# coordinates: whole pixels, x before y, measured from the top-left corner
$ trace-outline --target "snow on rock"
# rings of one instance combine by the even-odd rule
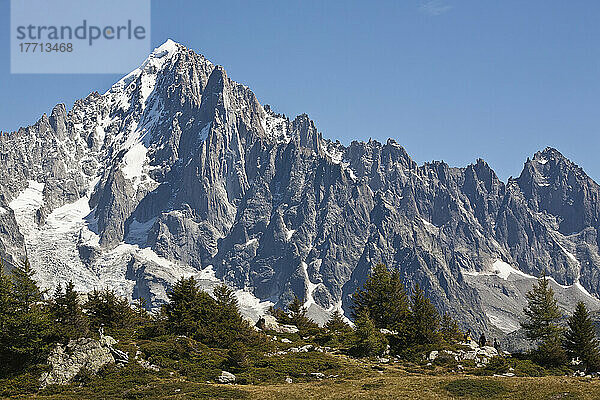
[[[268,300],[262,301],[256,297],[250,292],[246,290],[238,290],[234,292],[234,293],[238,301],[240,311],[243,316],[248,318],[255,322],[262,316],[266,314],[269,308],[274,305],[274,302]]]
[[[317,285],[311,282],[308,273],[308,266],[305,262],[301,262],[301,267],[305,278],[305,282],[307,287],[306,293],[306,297],[304,305],[307,309],[310,308],[311,305],[316,304],[313,297],[313,293]]]
[[[124,165],[122,169],[123,174],[126,179],[134,180],[134,186],[138,185],[141,179],[143,171],[143,167],[146,160],[147,148],[141,143],[135,143],[126,154],[123,159]]]
[[[478,271],[462,271],[463,274],[473,276],[486,276],[495,275],[504,280],[508,280],[510,275],[515,275],[523,278],[527,278],[538,279],[533,276],[525,273],[513,267],[507,263],[499,259],[498,259],[493,262],[491,269],[484,271],[476,272]]]
[[[289,126],[289,122],[286,118],[268,113],[266,113],[266,117],[261,122],[263,129],[268,137],[278,142],[283,143],[287,143],[292,139],[288,132]]]
[[[512,274],[527,278],[536,278],[532,276],[527,274],[526,274],[519,270],[513,267],[507,263],[499,259],[493,262],[494,273],[498,275],[501,279],[507,280],[510,275]]]
[[[28,183],[28,187],[15,198],[8,206],[14,210],[16,214],[22,214],[33,210],[37,210],[43,203],[43,195],[44,183],[41,183],[31,180]]]
[[[500,313],[494,313],[487,310],[486,315],[492,324],[505,333],[510,333],[516,331],[520,328],[520,323],[516,320],[505,315]]]

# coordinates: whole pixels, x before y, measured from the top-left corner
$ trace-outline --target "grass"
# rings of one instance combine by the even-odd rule
[[[382,364],[366,359],[359,360],[342,355],[312,352],[272,355],[272,348],[290,347],[286,344],[272,343],[266,348],[250,348],[243,354],[232,358],[227,350],[210,348],[189,338],[172,336],[162,336],[151,339],[121,340],[119,347],[130,354],[141,353],[143,358],[161,367],[159,372],[146,370],[133,361],[125,367],[109,366],[96,375],[83,374],[69,386],[51,386],[39,391],[39,375],[43,367],[35,367],[17,376],[0,380],[0,399],[93,400],[172,399],[176,400],[191,399],[315,399],[319,400],[336,399],[456,399],[475,400],[479,399],[572,400],[600,399],[600,380],[563,376],[571,370],[547,370],[524,358],[495,359],[484,369],[477,369],[467,361],[462,361],[460,369],[454,359],[440,359],[430,365],[421,358],[401,363]],[[213,384],[223,369],[235,373],[238,381],[235,385]],[[495,377],[494,374],[505,372],[510,369],[516,377]],[[298,339],[293,346],[298,346],[304,340]],[[285,383],[290,377],[294,383]]]
[[[6,388],[14,394],[8,398],[8,392],[0,393],[0,398],[21,399],[68,400],[83,399],[95,400],[144,399],[152,400],[165,399],[263,399],[268,400],[303,399],[374,399],[378,400],[395,399],[456,399],[475,400],[479,399],[570,400],[600,399],[600,381],[591,379],[559,376],[527,377],[482,377],[436,370],[434,375],[425,370],[418,373],[408,372],[406,367],[399,365],[385,366],[382,371],[374,370],[373,365],[360,361],[338,357],[334,360],[324,360],[315,354],[315,368],[332,368],[341,375],[320,380],[298,373],[291,383],[281,382],[277,379],[268,383],[227,385],[211,384],[180,375],[175,371],[148,372],[134,365],[121,368],[113,367],[104,370],[100,376],[86,380],[85,384],[77,383],[67,386],[51,386],[37,393],[30,392],[32,379],[22,377],[20,381],[0,381],[0,388]],[[313,355],[304,355],[304,359],[297,355],[292,358],[282,358],[280,366],[284,368],[294,363],[309,365],[308,359]],[[23,385],[18,395],[16,391],[19,385]]]

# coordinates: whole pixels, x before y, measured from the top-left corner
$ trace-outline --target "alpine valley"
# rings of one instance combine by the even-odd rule
[[[348,146],[324,138],[306,114],[290,119],[260,104],[251,89],[228,78],[224,69],[184,46],[169,40],[153,51],[140,67],[117,82],[104,95],[94,92],[68,110],[61,103],[32,126],[0,137],[0,254],[10,268],[27,252],[41,287],[53,290],[59,283],[72,280],[79,291],[110,287],[132,300],[143,296],[153,308],[165,302],[167,289],[181,276],[196,276],[207,290],[221,280],[236,288],[244,314],[255,319],[271,305],[284,306],[296,295],[304,300],[313,320],[323,323],[334,309],[343,309],[350,317],[350,294],[364,282],[375,262],[400,270],[407,288],[419,282],[440,312],[450,314],[462,327],[500,337],[519,330],[526,294],[538,275],[547,271],[561,307],[569,311],[581,299],[592,309],[600,309],[600,187],[578,166],[550,147],[528,158],[520,176],[503,183],[483,159],[459,169],[437,161],[418,166],[396,140],[353,142]]]

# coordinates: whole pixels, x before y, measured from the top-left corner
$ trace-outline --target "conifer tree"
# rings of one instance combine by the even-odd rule
[[[237,307],[237,301],[229,287],[216,287],[213,293],[216,299],[198,288],[196,280],[191,277],[180,279],[168,294],[169,302],[163,306],[162,311],[168,331],[172,333],[189,336],[205,344],[228,348],[237,342],[247,343],[255,338],[255,333],[242,318]]]
[[[60,337],[65,340],[82,337],[88,333],[88,321],[79,302],[78,295],[74,288],[74,282],[70,281],[66,284],[64,293],[60,284],[57,288],[51,305],[51,309],[54,319],[57,323],[56,330]]]
[[[149,312],[147,310],[147,302],[145,298],[141,296],[137,298],[133,304],[133,309],[134,309],[137,322],[141,324],[142,323],[147,322],[150,318]]]
[[[318,327],[311,319],[307,317],[307,310],[302,301],[295,295],[294,298],[288,305],[289,317],[291,323],[304,333],[308,330],[313,329]]]
[[[344,319],[343,314],[339,310],[335,310],[326,324],[325,329],[329,332],[336,335],[341,335],[349,333],[352,329]]]
[[[355,342],[351,350],[354,355],[362,357],[382,355],[385,351],[387,344],[385,337],[375,326],[367,311],[361,311],[355,321]]]
[[[241,332],[246,330],[249,328],[249,324],[243,319],[239,311],[239,304],[233,290],[225,284],[220,284],[213,289],[213,296],[215,297],[217,313],[215,321],[219,330],[223,331],[225,335],[230,331],[236,331]]]
[[[462,340],[463,334],[460,330],[457,323],[448,313],[444,313],[441,320],[440,327],[440,333],[443,339],[447,343],[456,343]]]
[[[405,288],[401,281],[400,275],[397,270],[390,272],[385,265],[380,263],[375,265],[372,272],[362,287],[355,292],[352,298],[354,304],[353,309],[353,317],[355,318],[363,312],[367,312],[377,328],[383,328],[400,331],[404,331],[409,315],[409,308],[408,299]]]
[[[194,277],[182,278],[178,280],[168,294],[169,302],[163,306],[163,313],[166,317],[167,323],[171,331],[178,334],[191,335],[196,332],[198,325],[197,317],[199,313],[207,312],[203,308],[201,296],[201,292]],[[214,301],[209,306],[214,307]]]
[[[554,297],[554,293],[544,272],[532,289],[526,295],[528,305],[524,310],[527,320],[521,323],[526,333],[527,337],[531,340],[542,340],[550,336],[562,332],[558,322],[561,318],[561,314],[556,301]]]
[[[88,295],[88,300],[84,306],[87,315],[89,319],[90,328],[97,330],[101,327],[116,329],[128,328],[132,326],[134,322],[134,314],[127,300],[121,297],[111,289],[107,288],[103,290],[95,290]]]
[[[234,311],[237,313],[239,306],[238,302],[233,290],[225,284],[221,284],[216,286],[213,290],[213,295],[220,309],[224,311]]]
[[[11,340],[9,327],[11,312],[11,300],[10,296],[12,291],[12,284],[9,277],[5,274],[1,264],[0,267],[0,376],[2,376],[9,371],[9,362],[11,357],[10,346]]]
[[[0,363],[4,373],[10,370],[18,370],[30,364],[41,362],[44,358],[49,348],[51,335],[51,319],[46,304],[43,300],[43,295],[33,278],[34,273],[27,258],[25,258],[20,265],[11,270],[9,287],[10,291],[4,301],[8,308],[4,310],[2,320],[3,325],[1,334],[0,353],[4,358]],[[6,290],[6,278],[4,277],[1,284],[5,288],[0,290]]]
[[[437,310],[426,296],[419,284],[415,284],[411,298],[411,324],[412,339],[413,343],[421,345],[426,344],[435,344],[439,342],[441,338],[439,331],[439,314]]]
[[[568,320],[568,327],[565,335],[565,339],[564,343],[569,356],[573,358],[579,358],[583,363],[587,370],[597,370],[600,366],[600,361],[599,344],[596,335],[595,328],[584,303],[580,301],[577,305],[573,315]]]
[[[556,366],[563,364],[566,360],[566,355],[561,344],[561,337],[563,330],[559,324],[561,314],[556,301],[554,297],[554,293],[544,272],[532,289],[526,295],[528,303],[524,310],[527,320],[521,323],[525,331],[527,338],[539,344],[534,355],[537,361],[543,365]]]
[[[336,347],[348,344],[352,338],[353,331],[351,326],[344,320],[344,316],[339,310],[335,310],[327,322],[324,327],[324,332],[321,333],[320,338],[326,343],[331,346]]]

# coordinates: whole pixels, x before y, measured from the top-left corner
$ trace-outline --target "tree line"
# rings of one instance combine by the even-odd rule
[[[138,299],[133,305],[110,289],[95,290],[85,296],[77,293],[72,282],[58,286],[50,297],[38,288],[30,263],[26,259],[7,274],[0,265],[0,377],[16,373],[28,367],[44,363],[52,346],[74,339],[95,336],[101,326],[114,336],[150,339],[168,335],[183,335],[210,347],[227,350],[229,364],[240,367],[244,365],[248,352],[267,348],[271,340],[242,317],[234,291],[224,284],[216,286],[211,293],[201,290],[193,277],[181,278],[168,292],[168,301],[156,312],[148,313],[144,299]],[[462,340],[463,335],[456,321],[447,314],[440,314],[419,284],[412,287],[409,293],[402,283],[400,272],[377,263],[363,285],[352,296],[352,317],[355,323],[351,326],[340,311],[336,311],[322,328],[309,318],[302,300],[296,297],[283,309],[273,307],[270,311],[279,323],[296,325],[300,338],[308,337],[320,344],[330,346],[355,357],[381,356],[386,353],[407,358],[432,350],[454,345]],[[529,339],[536,343],[536,349],[532,354],[539,363],[545,365],[560,365],[567,362],[568,357],[579,358],[588,369],[597,369],[600,360],[594,326],[583,303],[579,303],[564,328],[560,323],[561,315],[545,275],[527,295],[528,305],[524,312],[528,319],[522,325]]]

